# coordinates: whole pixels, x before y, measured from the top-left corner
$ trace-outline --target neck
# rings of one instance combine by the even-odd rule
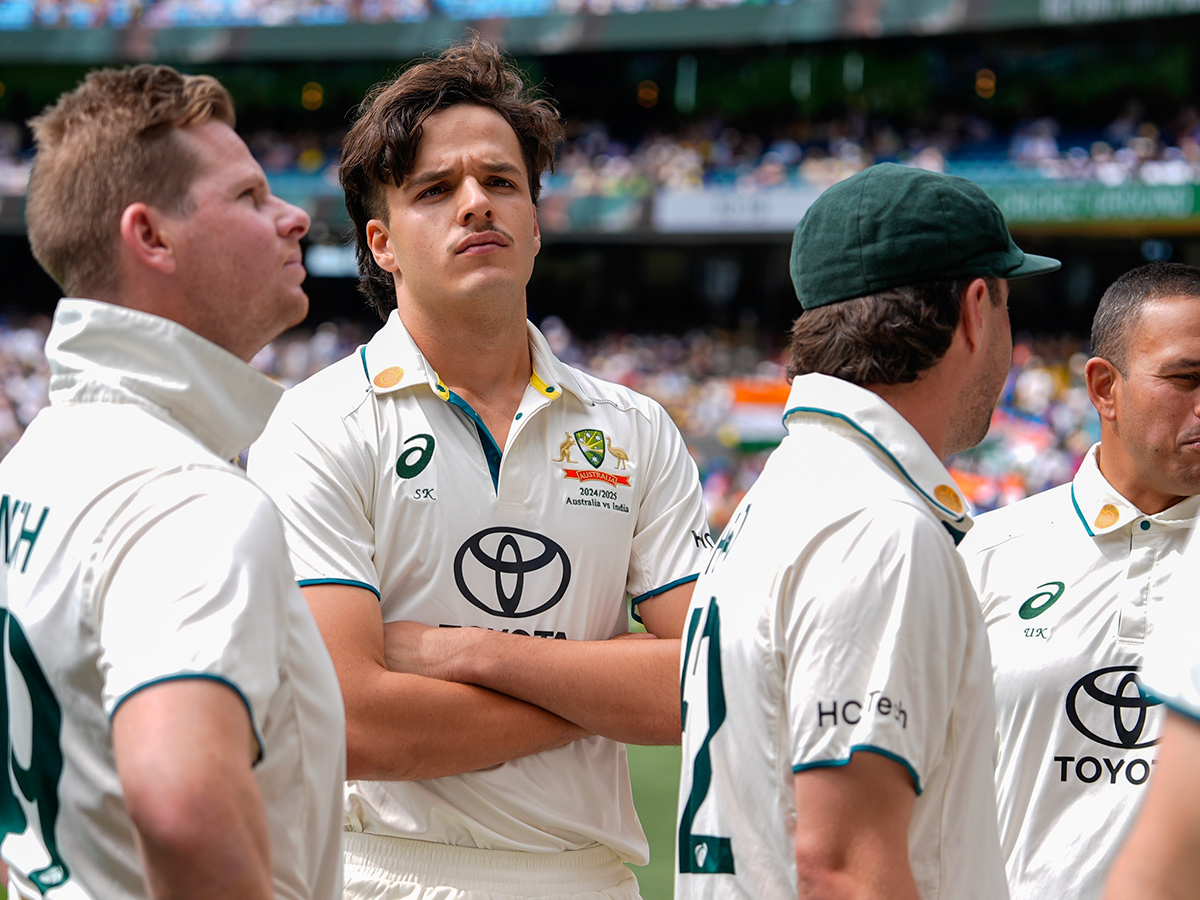
[[[1107,422],[1101,421],[1101,443],[1097,457],[1098,466],[1102,475],[1112,488],[1144,514],[1153,515],[1163,511],[1186,499],[1186,495],[1172,495],[1147,484],[1140,478],[1131,460],[1117,449],[1119,442],[1112,434]]]
[[[895,385],[864,385],[867,389],[878,395],[902,416],[918,433],[940,460],[945,458],[949,425],[946,403],[939,398],[945,396],[937,385],[932,384],[934,370],[928,370],[921,374],[915,382]]]
[[[399,308],[400,318],[422,353],[447,386],[459,393],[486,396],[518,390],[523,392],[532,371],[525,315],[487,315],[475,316],[432,312],[414,304],[402,304]]]

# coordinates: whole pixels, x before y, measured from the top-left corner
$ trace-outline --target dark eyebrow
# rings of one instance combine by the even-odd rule
[[[1200,369],[1200,359],[1185,358],[1181,359],[1172,360],[1162,366],[1165,372],[1169,372]]]
[[[407,189],[420,189],[444,180],[453,174],[452,170],[443,169],[412,176],[404,182],[403,187]],[[511,163],[499,161],[483,161],[480,166],[487,172],[494,175],[510,176],[521,174],[522,169]]]

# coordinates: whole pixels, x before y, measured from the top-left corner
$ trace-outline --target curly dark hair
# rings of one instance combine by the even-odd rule
[[[433,113],[462,103],[492,108],[510,124],[521,146],[534,204],[539,200],[541,173],[553,170],[555,150],[565,135],[555,106],[527,83],[513,63],[497,49],[474,34],[433,57],[418,61],[395,79],[375,86],[360,105],[357,118],[344,140],[340,172],[346,205],[355,229],[356,258],[360,275],[359,289],[383,319],[396,305],[394,277],[376,264],[366,238],[366,224],[373,218],[387,221],[386,185],[399,187],[412,170],[422,135],[422,123]]]
[[[789,380],[803,374],[816,373],[829,375],[859,385],[891,385],[914,382],[921,372],[935,365],[946,354],[959,321],[962,295],[973,279],[931,280],[804,311],[792,326],[787,371]],[[998,278],[984,277],[994,305],[1002,301]]]

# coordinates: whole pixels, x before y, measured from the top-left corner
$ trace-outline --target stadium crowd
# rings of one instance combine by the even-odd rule
[[[893,162],[964,176],[981,183],[1035,181],[1089,181],[1110,186],[1133,182],[1152,185],[1200,183],[1200,109],[1185,105],[1169,122],[1154,121],[1136,100],[1118,111],[1107,125],[1070,130],[1053,118],[1042,117],[1019,122],[1008,134],[977,115],[944,114],[933,123],[904,125],[859,114],[817,122],[797,120],[757,129],[739,128],[719,116],[698,120],[671,132],[654,130],[639,134],[619,134],[605,122],[579,119],[566,121],[567,139],[559,153],[556,171],[544,178],[547,195],[645,197],[659,190],[696,190],[730,187],[749,191],[803,185],[824,188],[878,162]],[[343,132],[255,130],[246,134],[247,143],[268,174],[323,175],[335,183]],[[32,153],[26,131],[16,122],[0,122],[0,194],[22,194],[27,182]]]
[[[612,333],[591,340],[578,337],[560,320],[551,316],[539,324],[559,357],[603,379],[626,385],[659,401],[680,428],[699,467],[713,531],[720,531],[783,433],[781,418],[787,391],[780,352],[769,347],[762,335],[696,330],[680,335]],[[986,441],[976,448],[953,458],[950,468],[978,511],[998,507],[1070,480],[1088,447],[1098,438],[1098,419],[1082,384],[1087,342],[1073,337],[1025,337],[1016,338],[1012,369]],[[0,457],[10,450],[34,416],[48,403],[48,370],[42,350],[50,323],[46,317],[13,318],[0,324]],[[351,352],[368,338],[370,326],[346,320],[293,330],[265,347],[252,364],[289,388]]]

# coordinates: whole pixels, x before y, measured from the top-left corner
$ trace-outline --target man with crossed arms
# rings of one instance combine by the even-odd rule
[[[541,175],[562,132],[552,106],[533,96],[495,48],[473,39],[417,64],[370,95],[346,140],[340,171],[356,231],[362,285],[386,324],[361,350],[290,391],[250,458],[250,474],[269,490],[284,514],[296,571],[338,668],[347,708],[350,782],[347,794],[347,897],[362,898],[637,897],[637,881],[622,862],[645,863],[648,849],[634,810],[623,743],[673,743],[679,741],[678,640],[701,549],[709,542],[697,472],[677,430],[659,405],[623,387],[599,381],[560,362],[526,316],[525,290],[541,242],[536,203]],[[628,596],[655,640],[610,640],[628,632]]]

